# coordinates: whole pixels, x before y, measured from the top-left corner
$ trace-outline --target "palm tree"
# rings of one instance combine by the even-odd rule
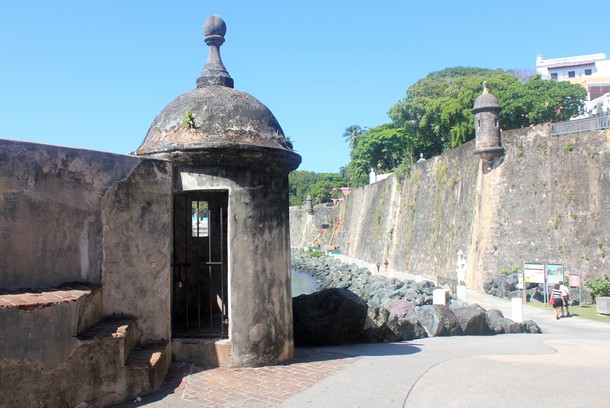
[[[353,151],[357,145],[358,140],[357,140],[359,135],[363,134],[363,132],[362,128],[358,125],[354,124],[346,128],[344,134],[343,132],[343,136],[348,144],[350,145],[350,149]]]

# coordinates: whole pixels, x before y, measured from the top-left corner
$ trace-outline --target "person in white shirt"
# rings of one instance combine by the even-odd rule
[[[570,317],[569,310],[569,306],[571,299],[570,291],[569,291],[568,287],[565,286],[563,282],[560,282],[560,286],[559,288],[561,292],[561,296],[563,300],[563,304],[565,306],[566,310],[566,315],[564,315],[563,310],[563,306],[561,308],[563,318],[565,316]]]

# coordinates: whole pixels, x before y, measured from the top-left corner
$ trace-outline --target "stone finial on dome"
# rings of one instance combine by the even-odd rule
[[[198,88],[203,86],[216,85],[224,86],[234,88],[234,82],[222,62],[219,49],[225,40],[226,29],[226,25],[223,19],[217,15],[211,15],[205,21],[203,27],[203,32],[205,36],[204,41],[209,47],[209,52],[206,64],[200,76],[196,82]]]

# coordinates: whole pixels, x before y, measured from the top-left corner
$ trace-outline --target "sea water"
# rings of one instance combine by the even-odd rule
[[[315,278],[308,274],[294,269],[292,271],[292,296],[294,297],[298,296],[302,294],[310,294],[318,290],[318,286],[316,285]]]

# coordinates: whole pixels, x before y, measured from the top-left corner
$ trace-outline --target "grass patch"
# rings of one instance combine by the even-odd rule
[[[579,305],[577,306],[569,306],[570,314],[576,316],[587,319],[605,322],[610,324],[610,316],[597,314],[596,305]],[[554,315],[553,309],[551,305],[538,302],[528,302],[527,305],[531,305],[540,308],[547,309],[550,315]]]

